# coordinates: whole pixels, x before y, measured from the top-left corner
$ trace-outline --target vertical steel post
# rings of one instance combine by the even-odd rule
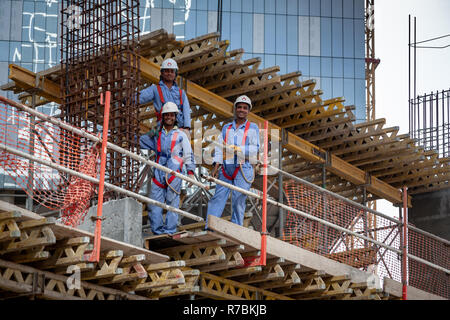
[[[261,254],[260,265],[265,266],[266,264],[267,239],[266,217],[267,215],[267,178],[268,168],[267,164],[268,160],[268,121],[266,120],[264,124],[264,152],[263,175],[263,191],[262,214],[262,226],[261,235],[262,233],[261,240]]]
[[[283,175],[281,171],[282,169],[282,160],[284,132],[282,129],[281,134],[281,141],[279,147],[279,167],[280,171],[278,173],[278,202],[283,203],[284,203],[283,188]],[[283,237],[284,227],[284,210],[280,206],[279,211],[279,237]]]
[[[407,268],[407,245],[408,241],[407,228],[408,221],[407,210],[407,187],[403,187],[403,229],[402,236],[403,240],[402,247],[403,254],[402,255],[402,300],[407,300],[407,283],[408,285],[407,276],[408,271]]]
[[[33,171],[34,162],[29,159],[28,177],[27,181],[28,191],[26,202],[26,209],[33,212],[33,206],[34,184],[34,169]],[[30,152],[32,156],[34,156],[35,132],[35,116],[30,114],[30,123],[29,142]],[[35,89],[32,94],[32,108],[35,109],[36,107],[36,94]],[[39,76],[36,76],[36,88],[38,81]]]

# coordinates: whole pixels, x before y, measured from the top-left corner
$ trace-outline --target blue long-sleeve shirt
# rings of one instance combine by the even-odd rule
[[[176,168],[179,164],[174,158],[175,155],[183,159],[183,163],[186,164],[186,168],[188,172],[193,172],[195,168],[194,155],[191,148],[190,141],[184,132],[175,127],[175,128],[168,132],[163,127],[161,131],[161,152],[159,155],[159,164],[163,165],[169,168],[177,170]],[[149,149],[157,152],[157,146],[159,134],[152,137],[146,135],[140,136],[140,145],[141,149]],[[174,147],[173,153],[171,153],[172,137],[175,132],[178,132],[176,143]],[[171,163],[167,162],[171,159]]]
[[[248,119],[236,129],[236,122],[234,121],[223,126],[222,133],[219,138],[219,143],[224,143],[227,131],[231,124],[226,143],[228,145],[232,145],[239,146],[242,151],[242,155],[245,155],[245,159],[238,159],[237,154],[230,158],[227,156],[224,162],[223,158],[223,148],[219,146],[215,146],[214,162],[229,165],[238,166],[240,162],[245,165],[252,164],[256,164],[258,154],[260,145],[259,130],[258,126],[255,123],[251,122],[248,130],[245,145],[242,145],[243,136]]]
[[[178,127],[183,128],[191,128],[191,111],[189,102],[186,94],[184,90],[182,90],[182,98],[183,106],[181,111],[180,108],[180,88],[175,84],[169,89],[162,80],[159,83],[165,102],[174,102],[178,107],[180,111],[177,115],[177,121]],[[157,112],[160,112],[163,105],[158,92],[157,86],[154,84],[149,87],[145,89],[140,92],[139,103],[142,104],[148,103],[152,101]]]

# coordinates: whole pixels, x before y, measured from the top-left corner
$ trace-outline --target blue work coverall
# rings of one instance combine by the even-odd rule
[[[163,81],[160,81],[159,84],[164,99],[164,103],[169,102],[174,102],[178,107],[180,112],[177,115],[177,123],[180,128],[191,128],[191,114],[190,105],[186,94],[184,90],[182,90],[182,101],[183,105],[180,109],[180,88],[174,83],[170,89],[165,85]],[[160,95],[158,91],[157,85],[154,84],[149,87],[145,89],[140,92],[139,100],[139,104],[144,104],[153,101],[154,107],[157,113],[161,112],[163,104],[161,100]],[[158,125],[161,125],[160,121],[158,121]]]
[[[251,182],[254,178],[254,170],[253,166],[256,162],[259,149],[259,127],[254,123],[250,122],[244,146],[242,143],[245,130],[248,120],[236,129],[236,122],[229,123],[224,126],[219,141],[223,143],[226,138],[226,144],[239,146],[245,156],[245,162],[236,155],[230,159],[223,160],[223,152],[222,147],[216,145],[214,159],[214,163],[222,163],[222,168],[219,169],[219,174],[218,179],[246,190],[250,190]],[[231,190],[221,185],[217,184],[214,196],[209,200],[207,212],[207,220],[209,215],[221,217]],[[246,195],[234,190],[232,192],[232,213],[231,222],[242,225],[246,206]],[[238,168],[240,163],[242,163],[242,170]],[[233,180],[228,179],[233,178],[233,174],[236,174]],[[249,163],[250,158],[253,164]],[[245,176],[245,180],[242,174],[242,172]]]
[[[182,164],[180,167],[180,159],[185,164],[189,174],[195,170],[194,156],[191,148],[190,141],[184,132],[176,127],[168,132],[163,127],[158,134],[152,137],[145,135],[141,136],[140,141],[140,145],[141,149],[150,149],[156,152],[156,162],[174,171],[182,172]],[[181,184],[182,182],[180,178],[171,175],[161,170],[155,169],[151,188],[150,197],[152,199],[177,208],[179,208]],[[178,215],[172,211],[167,212],[165,222],[163,221],[162,208],[158,206],[148,205],[149,217],[152,232],[156,235],[168,233],[173,235],[176,231],[178,220]],[[176,135],[176,139],[172,138]]]

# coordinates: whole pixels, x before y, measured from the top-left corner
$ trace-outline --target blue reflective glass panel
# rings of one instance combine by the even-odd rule
[[[287,14],[290,15],[297,15],[298,13],[298,0],[287,0]]]
[[[365,60],[363,59],[355,59],[355,78],[365,79]]]
[[[208,32],[208,16],[207,11],[197,11],[197,36],[207,34]]]
[[[243,1],[242,2],[242,10],[243,12],[247,12],[252,13],[253,11],[253,1],[251,0],[245,0]]]
[[[342,43],[343,45],[342,24],[342,19],[338,18],[332,18],[332,55],[335,57],[342,57],[343,55],[343,48]]]
[[[9,60],[9,41],[0,41],[0,61],[3,62],[8,62]]]
[[[272,66],[276,65],[276,60],[275,55],[271,54],[266,54],[264,57],[264,68],[274,67]]]
[[[9,61],[15,63],[20,62],[21,54],[21,43],[19,42],[12,42],[13,41],[9,42],[9,44],[10,49],[9,50]],[[52,59],[55,61],[56,56]],[[0,53],[1,55],[1,51]]]
[[[355,45],[355,58],[364,58],[365,56],[365,29],[364,20],[359,20],[355,19],[354,21],[355,37],[355,41],[354,39]]]
[[[347,78],[354,78],[354,59],[344,59],[344,77]]]
[[[335,17],[342,17],[342,0],[333,0],[332,3],[332,16]]]
[[[310,57],[310,76],[320,77],[321,70],[320,65],[321,67],[321,58],[319,57]]]
[[[365,106],[366,102],[365,85],[365,80],[361,79],[356,79],[355,82],[355,105],[358,106]]]
[[[275,13],[275,9],[276,5],[275,1],[271,0],[265,0],[265,13],[270,13],[274,14]]]
[[[321,55],[330,57],[332,54],[332,49],[331,51],[332,45],[331,18],[323,18],[322,16],[321,21],[321,51]]]
[[[332,62],[331,58],[321,58],[321,76],[324,77],[331,77],[332,75]]]
[[[276,13],[279,14],[286,14],[286,9],[287,7],[286,0],[277,0],[276,3]],[[273,2],[275,2],[274,0]]]
[[[279,54],[286,54],[287,47],[286,42],[287,35],[286,28],[286,15],[276,15],[276,53]]]
[[[230,29],[231,33],[230,44],[230,49],[232,50],[241,48],[241,34],[242,30],[241,23],[241,13],[239,13],[231,12],[231,20]]]
[[[297,55],[298,53],[298,17],[296,16],[288,16],[287,19],[287,35],[286,33],[287,41],[287,52],[288,54]]]
[[[213,11],[218,11],[218,0],[208,0],[208,10]]]
[[[321,8],[320,1],[314,0],[310,0],[310,15],[313,16],[320,16],[320,14]]]
[[[310,57],[306,56],[299,56],[298,59],[298,68],[301,72],[303,76],[309,76],[310,74]]]
[[[242,10],[242,5],[241,0],[231,0],[231,11],[236,12],[241,12]]]
[[[162,3],[162,7],[165,8],[174,8],[174,3],[170,2],[172,1],[167,0],[163,0]]]
[[[185,32],[185,25],[184,21],[185,17],[185,11],[180,9],[174,9],[174,22],[178,23],[177,24],[173,26],[173,33],[177,36],[181,36],[184,38],[177,38],[183,40],[184,40]]]
[[[355,105],[355,88],[354,79],[344,79],[344,96],[346,100],[346,105]]]
[[[245,52],[252,52],[253,50],[253,14],[246,13],[242,13],[242,48],[243,48]]]
[[[223,0],[222,3],[222,10],[225,11],[230,11],[231,9],[231,0]],[[203,0],[197,0],[200,1],[205,1]]]
[[[343,59],[339,58],[333,58],[333,77],[343,77]]]
[[[309,16],[309,0],[300,0],[299,3],[299,15],[308,16]]]
[[[189,15],[187,20],[185,23],[185,39],[191,39],[196,37],[197,36],[196,31],[196,11],[192,11],[192,9],[189,13]]]
[[[354,18],[360,19],[364,19],[365,17],[365,0],[354,0]]]
[[[228,12],[223,12],[222,17],[222,39],[230,39],[230,13]]]
[[[266,0],[253,0],[254,8],[254,12],[257,13],[264,13],[264,1]]]
[[[299,71],[298,64],[298,57],[296,56],[288,55],[287,58],[287,64],[286,73],[296,72]]]
[[[321,16],[330,17],[331,17],[331,4],[332,0],[321,0]]]
[[[326,100],[332,98],[332,79],[327,77],[321,77],[321,89],[323,92],[322,96],[322,100]]]
[[[354,8],[353,4],[353,0],[343,0],[343,17],[346,18],[353,18]]]
[[[339,78],[333,78],[333,96],[336,97],[341,97],[344,95],[343,88],[343,79]]]
[[[275,35],[275,15],[272,15],[269,14],[265,15],[265,23],[264,27],[265,31],[264,43],[265,49],[265,53],[270,54],[276,53],[275,52],[275,40],[276,42]]]
[[[343,19],[343,41],[344,57],[354,58],[354,28],[353,19]]]
[[[285,55],[276,55],[276,66],[277,64],[280,68],[280,73],[282,74],[286,74],[287,72],[287,56]]]

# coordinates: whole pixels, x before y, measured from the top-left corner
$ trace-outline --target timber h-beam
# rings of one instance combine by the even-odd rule
[[[355,185],[362,185],[366,186],[366,190],[376,196],[387,200],[395,204],[402,203],[401,191],[397,189],[334,155],[329,154],[324,150],[290,132],[287,132],[287,141],[284,148],[293,153],[299,155],[312,163],[325,165],[328,171],[350,182]],[[229,118],[233,116],[233,103],[214,93],[196,84],[189,80],[185,79],[187,95],[192,105],[196,104],[219,117]],[[153,83],[159,83],[160,67],[156,64],[140,56],[139,59],[141,78]],[[35,73],[31,78],[31,72],[15,65],[10,65],[10,79],[17,82],[28,86],[35,87]],[[54,83],[47,79],[41,87],[41,94],[54,101],[60,101],[59,95],[53,95],[49,89]],[[262,127],[265,119],[250,112],[248,118]],[[269,122],[269,135],[273,129],[281,131],[281,127]],[[411,198],[408,196],[408,206],[411,206]]]

